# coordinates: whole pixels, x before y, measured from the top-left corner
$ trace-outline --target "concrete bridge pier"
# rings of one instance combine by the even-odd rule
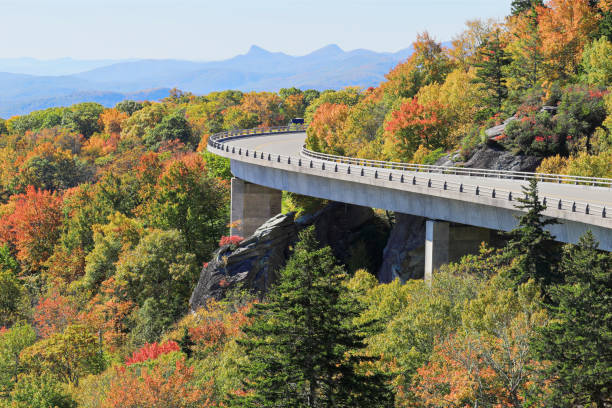
[[[231,200],[230,235],[237,235],[243,237],[250,237],[255,231],[255,230],[268,220],[281,212],[282,191],[250,183],[235,177],[231,181]]]
[[[424,277],[425,281],[431,282],[433,276],[433,272],[438,269],[444,264],[449,263],[450,247],[450,222],[431,220],[427,220],[426,223],[425,239],[426,237],[425,248],[425,266]]]

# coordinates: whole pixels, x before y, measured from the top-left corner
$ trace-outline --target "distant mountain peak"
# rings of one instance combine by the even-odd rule
[[[329,44],[315,51],[308,55],[325,56],[333,56],[337,55],[344,54],[344,51],[336,44]]]
[[[248,55],[265,55],[270,54],[270,52],[256,45],[252,45],[249,50],[247,54]]]

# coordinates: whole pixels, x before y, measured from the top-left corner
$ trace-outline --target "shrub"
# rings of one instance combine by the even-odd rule
[[[244,238],[239,236],[234,235],[234,236],[222,236],[219,242],[219,247],[222,247],[228,245],[235,246],[237,245],[244,240]]]
[[[125,365],[128,366],[130,365],[144,362],[148,360],[152,360],[156,359],[161,355],[170,353],[176,351],[180,351],[179,345],[174,341],[165,341],[167,342],[159,343],[156,342],[152,343],[147,343],[138,350],[134,352],[131,357],[126,360]]]

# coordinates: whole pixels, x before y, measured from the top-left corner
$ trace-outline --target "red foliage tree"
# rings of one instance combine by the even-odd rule
[[[61,295],[58,291],[54,291],[51,295],[45,298],[41,298],[35,308],[34,315],[35,326],[39,335],[43,338],[47,338],[54,334],[59,332],[72,323],[76,322],[77,318],[77,309],[70,299]]]
[[[30,272],[37,271],[50,256],[59,237],[62,220],[62,198],[55,193],[36,189],[30,185],[25,193],[12,196],[13,211],[6,214],[0,218],[0,241],[10,242],[16,248],[16,257],[22,264],[25,271]]]
[[[394,111],[385,126],[385,137],[387,146],[391,148],[395,153],[393,159],[410,160],[421,143],[430,148],[449,147],[448,133],[448,129],[446,121],[440,113],[444,107],[440,104],[436,102],[424,104],[420,104],[417,98],[411,98],[402,104],[398,110]]]

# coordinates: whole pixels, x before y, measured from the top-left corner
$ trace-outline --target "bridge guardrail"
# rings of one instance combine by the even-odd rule
[[[302,132],[306,129],[302,126],[286,126],[282,127],[254,129],[243,131],[233,131],[223,132],[210,136],[208,143],[212,148],[221,150],[227,153],[264,160],[337,173],[351,174],[405,184],[410,184],[434,189],[451,191],[513,202],[524,193],[511,190],[500,189],[476,184],[459,183],[454,181],[436,179],[429,176],[412,175],[404,172],[422,172],[427,169],[427,173],[444,174],[460,174],[453,171],[462,170],[469,172],[462,174],[482,177],[495,177],[491,174],[505,175],[503,178],[526,180],[533,178],[543,181],[542,175],[537,173],[501,171],[481,169],[451,168],[438,166],[416,165],[359,159],[317,153],[303,148],[302,153],[305,157],[287,156],[268,152],[237,148],[224,143],[233,139],[254,135],[267,135],[277,133]],[[601,218],[609,218],[609,207],[600,205],[543,196],[540,200],[548,207]],[[583,179],[595,179],[598,184],[603,180],[612,187],[612,179],[589,178]],[[372,162],[390,166],[386,167],[371,166]],[[421,170],[412,170],[410,166],[418,166]],[[305,154],[306,152],[315,153],[314,155]]]

